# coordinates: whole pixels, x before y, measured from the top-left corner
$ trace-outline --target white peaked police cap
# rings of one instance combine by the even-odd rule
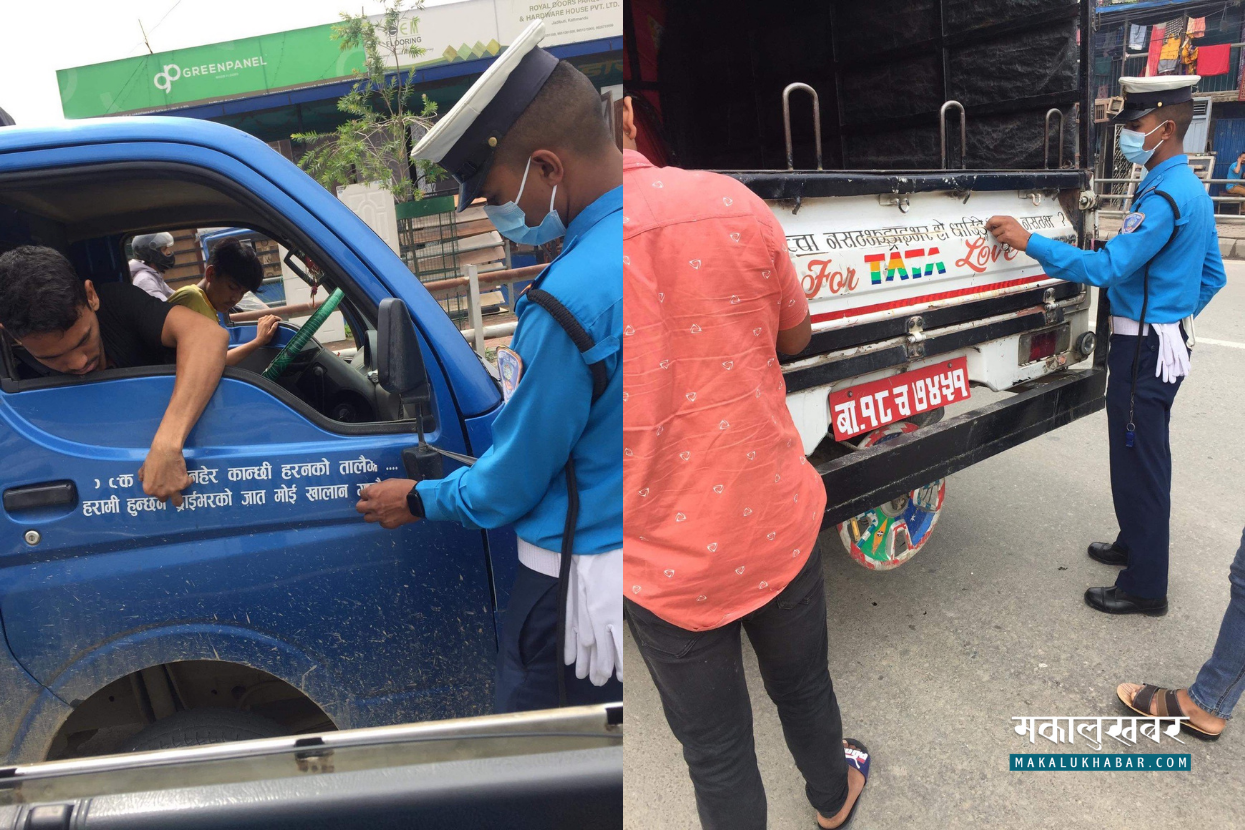
[[[477,195],[489,171],[497,145],[538,94],[559,62],[557,58],[537,45],[546,33],[542,20],[532,22],[470,88],[460,100],[419,140],[412,152],[413,157],[439,163],[460,185],[458,211],[464,210]]]
[[[1163,107],[1192,101],[1192,89],[1202,78],[1197,75],[1169,75],[1149,77],[1121,77],[1120,82],[1124,97],[1123,109],[1113,120],[1117,123],[1123,123],[1137,119],[1152,111]]]

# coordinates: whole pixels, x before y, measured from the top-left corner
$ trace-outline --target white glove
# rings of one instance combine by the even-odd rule
[[[1174,369],[1173,364],[1174,356],[1171,351],[1171,345],[1167,337],[1160,333],[1158,351],[1156,363],[1156,377],[1160,377],[1164,383],[1172,383],[1171,373]]]
[[[622,581],[623,564],[622,549],[594,555],[576,555],[572,557],[568,594],[564,662],[568,665],[575,664],[577,678],[588,678],[596,686],[604,685],[613,673],[621,683],[623,679],[622,628],[623,624]]]
[[[1157,357],[1156,376],[1161,376],[1164,383],[1174,383],[1180,378],[1188,375],[1191,368],[1189,353],[1180,333],[1179,323],[1172,324],[1155,324],[1154,328],[1159,337],[1159,348]]]

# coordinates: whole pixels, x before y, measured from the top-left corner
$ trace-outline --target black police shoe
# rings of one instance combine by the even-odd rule
[[[1168,603],[1166,597],[1155,599],[1145,599],[1128,594],[1115,586],[1089,588],[1084,594],[1086,604],[1098,611],[1111,614],[1125,614],[1140,613],[1152,616],[1162,616],[1168,612]]]
[[[1113,543],[1095,542],[1088,546],[1088,557],[1104,564],[1116,566],[1127,566],[1128,555]]]

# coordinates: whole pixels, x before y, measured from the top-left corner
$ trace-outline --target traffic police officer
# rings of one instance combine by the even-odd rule
[[[1163,76],[1120,79],[1126,100],[1114,123],[1124,125],[1118,144],[1125,158],[1147,168],[1120,233],[1095,253],[1025,231],[1013,217],[993,216],[986,226],[999,242],[1030,254],[1051,276],[1106,289],[1112,315],[1107,402],[1112,493],[1120,533],[1113,543],[1091,543],[1088,555],[1102,563],[1124,566],[1113,586],[1087,589],[1084,600],[1094,609],[1112,614],[1139,613],[1158,616],[1167,612],[1171,463],[1168,429],[1171,407],[1183,377],[1189,373],[1189,348],[1194,342],[1192,320],[1226,282],[1211,201],[1184,154],[1183,140],[1193,115],[1192,87],[1201,79],[1197,76]]]
[[[357,509],[388,528],[419,519],[456,521],[474,529],[515,525],[520,559],[502,628],[495,709],[506,712],[621,699],[622,691],[622,285],[622,158],[602,115],[599,95],[586,76],[537,46],[545,28],[536,20],[414,148],[413,156],[437,162],[459,182],[459,212],[479,196],[487,198],[485,210],[501,234],[521,244],[540,245],[565,236],[561,253],[514,305],[519,321],[509,350],[498,350],[505,403],[493,423],[493,444],[472,467],[460,467],[438,481],[389,480],[366,488]]]

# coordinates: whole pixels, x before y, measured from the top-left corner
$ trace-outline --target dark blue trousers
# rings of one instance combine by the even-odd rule
[[[557,599],[557,579],[543,575],[519,563],[502,628],[496,679],[495,712],[503,713],[555,708],[559,705],[556,671],[561,670],[565,673],[568,705],[583,705],[607,702],[622,702],[623,684],[613,677],[603,686],[594,686],[589,680],[576,678],[574,666],[564,666],[556,653]]]
[[[1159,339],[1152,330],[1145,338],[1115,334],[1111,336],[1106,404],[1108,419],[1111,485],[1115,511],[1120,530],[1115,545],[1128,553],[1128,565],[1117,575],[1116,586],[1126,593],[1143,598],[1155,599],[1167,596],[1170,525],[1171,456],[1169,437],[1170,411],[1182,379],[1173,385],[1155,376]],[[1125,433],[1128,422],[1133,360],[1139,343],[1141,348],[1134,412],[1135,442],[1131,449],[1125,446]]]

